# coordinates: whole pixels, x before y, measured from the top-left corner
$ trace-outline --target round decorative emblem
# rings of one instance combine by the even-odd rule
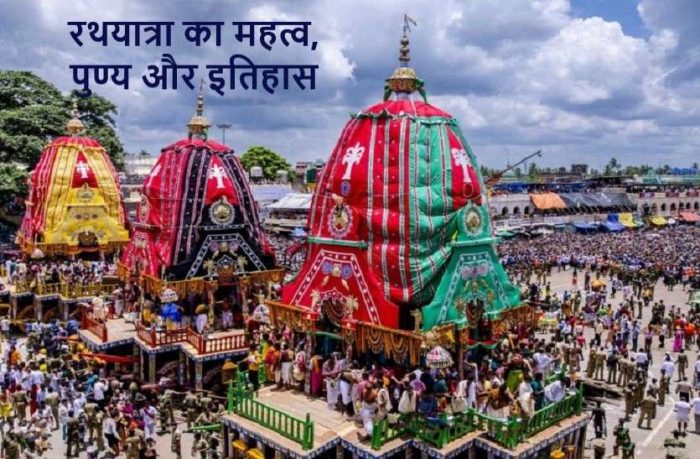
[[[465,226],[468,233],[474,235],[478,234],[480,232],[482,225],[482,218],[479,212],[475,209],[471,209],[466,213],[465,220]]]
[[[352,224],[352,216],[344,204],[338,204],[334,209],[329,216],[328,227],[329,225],[329,230],[333,237],[338,238],[344,238],[348,233]]]
[[[78,193],[78,199],[79,199],[84,202],[87,202],[93,199],[94,195],[94,193],[92,189],[85,183],[79,190]]]
[[[325,275],[329,275],[333,267],[331,262],[327,260],[323,262],[322,267],[322,273]]]
[[[211,205],[209,212],[209,217],[213,223],[220,226],[229,225],[234,221],[235,213],[233,206],[228,201],[226,197],[222,197]]]
[[[341,274],[342,278],[347,280],[347,279],[351,278],[353,273],[352,266],[348,264],[343,264],[341,268]]]
[[[341,183],[340,192],[341,190],[341,195],[346,197],[349,195],[351,188],[350,182],[347,180],[343,180]]]

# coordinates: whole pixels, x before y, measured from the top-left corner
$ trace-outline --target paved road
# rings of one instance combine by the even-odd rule
[[[642,458],[664,457],[665,453],[663,442],[677,426],[673,409],[677,373],[675,374],[670,388],[671,396],[666,398],[665,406],[658,407],[656,417],[652,423],[652,430],[641,429],[637,428],[639,409],[632,416],[629,425],[632,440],[635,444],[635,457]],[[608,434],[606,443],[608,456],[612,455],[612,447],[614,443],[613,430],[619,418],[624,416],[624,400],[609,399],[602,404],[606,411]],[[660,282],[655,289],[654,301],[663,299],[669,311],[671,306],[680,306],[682,312],[687,312],[689,307],[686,302],[688,293],[677,287],[671,293]],[[666,339],[665,350],[658,349],[658,341],[655,337],[652,347],[652,353],[653,363],[650,368],[650,374],[658,379],[660,366],[666,353],[672,350],[672,339]],[[550,280],[552,290],[560,293],[571,288],[571,271],[554,272]],[[696,455],[689,455],[689,457],[700,457],[700,435],[691,433],[694,429],[693,416],[691,412],[688,436],[683,440],[687,443],[686,452],[696,451]],[[692,369],[698,355],[697,349],[694,345],[688,353],[689,368],[686,372],[688,378],[692,378]],[[642,326],[646,325],[651,317],[651,306],[643,310]],[[592,421],[587,434],[587,439],[595,438]],[[621,295],[619,292],[616,299],[611,300],[615,308],[621,301]],[[593,337],[592,329],[586,329],[585,334],[589,342]],[[579,272],[579,286],[583,276]],[[587,359],[588,348],[583,353]],[[671,352],[672,358],[676,358],[677,354]],[[643,335],[639,342],[643,344]],[[584,363],[581,368],[586,368]]]

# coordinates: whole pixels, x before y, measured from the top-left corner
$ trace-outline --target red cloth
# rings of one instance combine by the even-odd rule
[[[86,184],[91,188],[97,188],[98,186],[96,177],[85,156],[82,151],[77,154],[75,164],[73,170],[73,174],[71,186],[73,188],[79,188]]]

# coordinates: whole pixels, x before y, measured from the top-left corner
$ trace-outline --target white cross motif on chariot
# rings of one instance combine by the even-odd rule
[[[161,165],[162,164],[158,163],[151,172],[148,177],[147,182],[144,186],[145,188],[150,187],[150,186],[155,178],[156,177],[160,174],[161,169]]]
[[[469,157],[464,149],[452,148],[451,150],[451,154],[455,162],[455,165],[461,167],[463,175],[463,179],[464,183],[471,183],[471,179],[468,173],[468,166],[470,165],[470,161]]]
[[[90,169],[87,163],[83,161],[78,161],[75,165],[75,169],[80,175],[81,179],[88,179],[88,173]]]
[[[223,189],[224,187],[223,179],[228,177],[224,168],[218,165],[213,165],[210,170],[208,179],[216,179],[216,189]]]
[[[360,146],[359,142],[354,146],[352,146],[347,149],[345,155],[343,156],[342,163],[346,165],[346,169],[342,178],[342,180],[350,180],[353,166],[356,164],[358,164],[361,159],[365,149],[364,147]]]

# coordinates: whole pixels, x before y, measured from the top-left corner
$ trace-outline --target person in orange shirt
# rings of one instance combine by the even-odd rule
[[[17,348],[15,347],[17,346],[12,345],[10,349],[9,356],[9,363],[11,366],[14,365],[19,365],[20,362],[21,364],[22,359],[21,354]]]

